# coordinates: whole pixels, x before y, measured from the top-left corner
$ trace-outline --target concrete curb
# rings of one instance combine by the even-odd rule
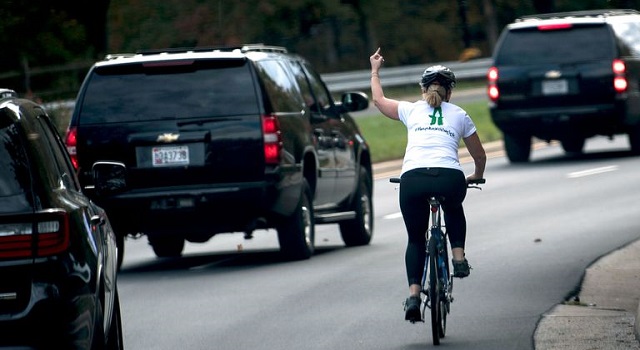
[[[638,320],[640,319],[638,318],[640,315],[640,302],[636,311],[635,326],[635,334],[636,338],[640,343],[640,323]]]
[[[640,251],[640,239],[600,258],[586,269],[577,300],[566,302],[558,305],[542,316],[534,335],[534,346],[536,350],[552,350],[566,349],[579,350],[602,349],[623,349],[636,350],[640,349],[640,335],[638,321],[640,313]]]

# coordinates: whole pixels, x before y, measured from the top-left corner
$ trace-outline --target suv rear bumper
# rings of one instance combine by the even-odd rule
[[[164,188],[138,189],[96,201],[109,212],[111,223],[117,234],[133,234],[139,233],[150,234],[178,234],[188,236],[193,240],[209,239],[213,234],[227,232],[241,232],[255,228],[257,224],[268,225],[268,220],[275,214],[289,215],[295,204],[294,199],[299,197],[299,187],[293,185],[276,190],[275,185],[267,182],[253,182],[219,185],[178,187]],[[282,196],[288,196],[293,200],[288,201]]]
[[[3,290],[6,298],[6,291],[17,291],[17,296],[15,300],[5,299],[0,306],[0,336],[2,347],[6,346],[18,348],[71,348],[68,342],[74,339],[80,342],[88,339],[82,339],[91,335],[87,330],[92,331],[94,319],[93,314],[98,307],[95,291],[85,287],[83,283],[89,284],[93,282],[88,280],[79,283],[79,278],[59,275],[62,259],[44,263],[37,263],[32,266],[1,266],[0,270],[3,276],[12,276],[12,281],[4,286]],[[15,272],[26,272],[24,277],[15,278]],[[78,262],[79,266],[83,266],[87,269],[86,273],[91,274],[86,265]],[[25,271],[35,271],[35,273],[29,273]]]
[[[527,134],[543,139],[559,139],[569,132],[574,136],[590,137],[596,135],[610,135],[625,132],[624,119],[625,121],[626,110],[622,104],[599,104],[580,106],[526,109],[500,109],[496,107],[490,107],[490,111],[493,122],[502,132],[509,133]]]

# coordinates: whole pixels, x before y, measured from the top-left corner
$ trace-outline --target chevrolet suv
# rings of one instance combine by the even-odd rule
[[[342,239],[347,246],[367,245],[373,234],[372,168],[368,145],[348,112],[366,109],[369,98],[362,92],[344,92],[340,101],[335,101],[320,77],[305,59],[282,48],[259,44],[239,47],[174,49],[110,55],[91,68],[79,92],[66,137],[66,144],[76,166],[83,189],[108,212],[119,241],[120,250],[124,252],[124,237],[145,234],[157,257],[181,256],[185,242],[205,242],[218,233],[243,232],[248,239],[256,229],[276,229],[282,255],[290,260],[308,259],[314,252],[315,224],[339,224]]]
[[[598,135],[612,136],[627,133],[632,153],[640,153],[640,13],[634,10],[595,10],[535,15],[519,18],[503,30],[493,54],[493,65],[488,72],[488,93],[492,120],[503,133],[505,149],[510,162],[527,162],[530,156],[532,136],[547,141],[558,140],[567,153],[581,153],[586,139]]]

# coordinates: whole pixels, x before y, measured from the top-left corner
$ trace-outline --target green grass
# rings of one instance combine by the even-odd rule
[[[402,158],[405,150],[407,138],[405,126],[401,122],[389,119],[381,114],[377,115],[357,118],[356,121],[361,131],[368,143],[371,149],[371,153],[373,162],[377,162]],[[486,101],[461,104],[459,105],[470,115],[474,122],[478,131],[480,138],[483,143],[501,139],[501,133],[495,126],[491,120]]]

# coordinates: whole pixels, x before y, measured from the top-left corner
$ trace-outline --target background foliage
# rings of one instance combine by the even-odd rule
[[[382,48],[388,67],[459,59],[469,51],[484,58],[490,56],[497,37],[503,26],[519,16],[536,13],[604,8],[638,8],[640,0],[399,0],[242,0],[92,0],[5,0],[0,5],[0,82],[22,94],[34,95],[45,100],[74,96],[88,67],[107,53],[135,51],[139,49],[197,46],[239,45],[245,43],[263,43],[283,46],[308,58],[321,73],[368,68],[368,57],[378,45]]]

